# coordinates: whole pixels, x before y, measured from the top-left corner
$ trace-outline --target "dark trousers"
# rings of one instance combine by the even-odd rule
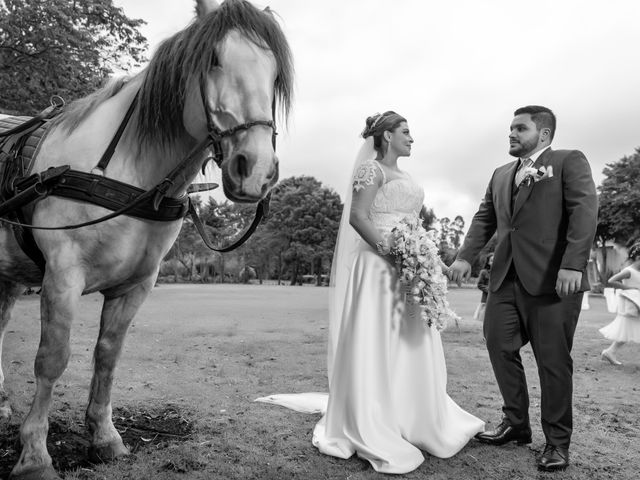
[[[492,367],[504,402],[503,411],[508,423],[515,427],[529,425],[529,398],[525,374],[519,350],[530,341],[536,359],[541,389],[541,424],[548,444],[569,448],[572,429],[572,384],[573,362],[570,354],[575,330],[582,303],[582,293],[561,298],[556,295],[530,296],[512,271],[496,292],[491,292],[487,300],[484,323],[484,333]]]

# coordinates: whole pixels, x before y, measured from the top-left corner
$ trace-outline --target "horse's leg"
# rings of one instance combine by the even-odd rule
[[[11,312],[17,298],[20,294],[23,287],[20,285],[12,282],[0,281],[0,419],[8,419],[12,414],[9,399],[4,389],[4,374],[2,368],[2,351],[5,331],[11,316]]]
[[[57,267],[51,260],[47,265],[41,296],[41,338],[35,361],[36,390],[30,411],[20,429],[20,436],[22,447],[21,455],[10,476],[12,480],[58,479],[52,464],[51,458],[46,447],[46,441],[48,430],[48,412],[52,402],[53,387],[66,368],[70,354],[70,330],[84,286],[84,278],[78,269]]]
[[[94,372],[91,384],[89,402],[86,414],[86,424],[92,437],[89,454],[91,461],[108,461],[129,453],[112,422],[111,392],[116,364],[120,355],[128,328],[134,316],[154,285],[156,274],[121,296],[113,298],[106,298],[102,310],[100,331],[94,354]]]

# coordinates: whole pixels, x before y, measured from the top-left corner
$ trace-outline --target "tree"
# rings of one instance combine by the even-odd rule
[[[439,232],[438,239],[438,247],[441,252],[452,248],[450,241],[450,228],[451,220],[447,217],[443,217],[438,220],[438,228]]]
[[[458,250],[460,248],[464,233],[465,222],[462,216],[457,215],[452,222],[449,217],[443,217],[437,220],[438,240],[438,246],[440,257],[445,264],[450,265],[455,258]]]
[[[187,281],[193,280],[196,274],[197,259],[203,255],[208,254],[209,251],[202,241],[198,232],[190,218],[189,216],[184,221],[180,232],[176,240],[164,260],[175,260],[184,266],[187,272]],[[201,210],[202,206],[199,198],[191,198],[197,209]],[[174,276],[178,276],[177,270]]]
[[[425,230],[430,230],[435,228],[435,223],[437,222],[437,218],[433,209],[423,205],[420,211],[419,215],[422,225]]]
[[[276,255],[278,266],[278,278],[281,279],[284,269],[291,268],[291,284],[296,283],[303,267],[319,275],[329,266],[333,253],[342,210],[342,206],[338,193],[326,188],[315,178],[307,176],[285,178],[273,190],[271,210],[269,218],[259,230],[252,243],[262,241],[273,248],[272,253]]]
[[[605,285],[607,272],[606,263],[606,241],[613,241],[624,244],[628,244],[640,238],[640,148],[636,148],[635,154],[627,156],[616,162],[607,164],[603,172],[605,177],[598,189],[599,193],[599,204],[598,223],[596,233],[596,246],[602,249],[603,267],[599,273],[601,282]]]
[[[456,250],[460,248],[462,240],[464,236],[464,230],[465,224],[464,220],[462,216],[458,215],[450,225],[449,232],[450,237],[449,238],[450,243]]]
[[[51,95],[58,95],[69,101],[86,95],[95,90],[115,71],[128,71],[145,60],[144,55],[148,46],[146,38],[137,30],[145,21],[127,18],[122,9],[114,6],[112,0],[4,0],[0,5],[0,89],[3,93],[0,108],[9,113],[33,114],[48,106]]]
[[[195,260],[212,259],[217,260],[217,272],[223,280],[227,264],[237,265],[237,275],[246,277],[247,272],[254,271],[260,281],[271,274],[281,279],[286,270],[290,270],[292,284],[296,283],[302,274],[310,272],[316,274],[319,285],[322,272],[328,271],[332,259],[342,208],[339,196],[331,190],[323,187],[314,177],[303,176],[284,179],[273,189],[269,216],[259,226],[247,242],[233,251],[221,254],[209,251],[201,240],[190,219],[186,219],[176,242],[166,260],[174,258],[195,272]],[[212,241],[221,246],[227,246],[250,225],[255,213],[255,204],[235,204],[227,201],[219,202],[211,197],[207,204],[197,206],[199,214]]]
[[[208,224],[212,237],[220,247],[231,245],[239,235],[246,230],[253,220],[256,210],[256,204],[238,204],[225,201],[221,203],[216,202],[212,197],[209,202],[208,209],[203,215],[203,220]],[[263,262],[252,254],[255,250],[256,242],[252,242],[258,233],[265,226],[258,226],[257,230],[247,242],[237,249],[223,253],[212,252],[218,262],[221,278],[223,282],[227,271],[227,265],[233,259],[237,260],[238,266],[238,274],[250,267],[254,269],[258,275],[263,274],[264,270]],[[262,253],[266,253],[262,248],[257,249]]]

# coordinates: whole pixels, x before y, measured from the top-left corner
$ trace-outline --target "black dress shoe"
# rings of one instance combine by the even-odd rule
[[[521,427],[513,427],[504,421],[494,430],[476,434],[475,438],[481,442],[493,445],[502,445],[512,441],[514,441],[519,445],[524,445],[532,442],[532,433],[529,426]]]
[[[538,461],[538,468],[539,470],[548,472],[562,470],[566,469],[569,465],[569,453],[567,448],[547,444],[542,455]]]

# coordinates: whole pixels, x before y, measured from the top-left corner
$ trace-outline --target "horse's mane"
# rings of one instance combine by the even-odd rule
[[[281,114],[286,119],[291,107],[293,87],[293,65],[291,52],[285,36],[270,10],[259,10],[246,0],[226,0],[215,10],[204,17],[195,19],[188,27],[164,41],[158,48],[146,69],[140,73],[144,79],[138,95],[138,103],[131,120],[137,124],[140,143],[154,143],[169,144],[185,134],[182,119],[187,81],[193,78],[198,79],[207,74],[218,62],[215,47],[234,28],[260,46],[271,51],[276,61],[275,94]],[[71,130],[101,103],[116,94],[129,79],[124,78],[112,83],[88,96],[71,103],[58,121]]]
[[[110,80],[100,89],[87,96],[72,102],[66,106],[60,115],[54,118],[51,124],[58,124],[71,131],[77,127],[96,107],[119,92],[128,81],[129,76]]]

